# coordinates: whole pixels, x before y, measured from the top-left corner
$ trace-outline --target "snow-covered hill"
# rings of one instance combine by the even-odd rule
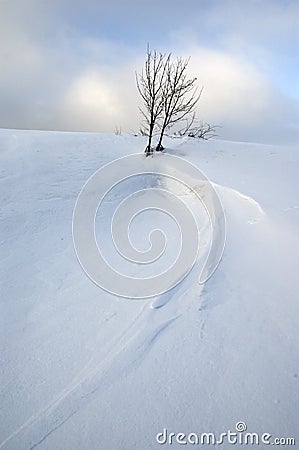
[[[227,242],[221,264],[206,284],[198,285],[198,265],[176,288],[158,297],[145,300],[127,300],[107,293],[91,282],[78,263],[72,241],[72,217],[76,199],[84,183],[99,168],[116,158],[143,151],[145,138],[126,135],[1,130],[0,134],[1,270],[1,383],[0,448],[10,450],[34,449],[143,450],[162,447],[157,440],[163,441],[165,434],[172,442],[171,448],[181,448],[180,440],[187,439],[189,433],[215,433],[216,437],[229,430],[236,431],[236,422],[246,422],[248,432],[271,434],[270,443],[276,438],[299,437],[298,420],[299,380],[298,329],[299,205],[298,195],[299,148],[219,141],[167,139],[167,153],[179,156],[199,167],[212,180],[225,209],[227,222]],[[111,250],[109,242],[110,220],[118,196],[117,192],[106,204],[97,226],[107,253]],[[175,249],[175,231],[168,219],[156,216],[136,226],[135,236],[137,240],[150,231],[157,221],[170,232],[170,257]],[[140,181],[131,181],[129,188],[140,188]],[[229,449],[233,445],[224,440],[221,449]],[[186,437],[176,437],[181,431]]]

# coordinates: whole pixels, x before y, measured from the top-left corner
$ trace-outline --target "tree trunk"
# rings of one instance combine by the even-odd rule
[[[162,142],[165,130],[165,127],[162,127],[159,139],[159,141],[156,147],[156,151],[163,151],[164,149],[163,144],[162,146]]]

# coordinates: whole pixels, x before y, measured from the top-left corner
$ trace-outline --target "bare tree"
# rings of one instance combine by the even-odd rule
[[[158,53],[155,51],[151,51],[148,45],[145,66],[140,75],[136,74],[136,81],[138,90],[143,100],[144,107],[139,109],[144,119],[144,125],[142,128],[148,136],[148,143],[145,152],[147,156],[153,152],[152,145],[152,141],[153,135],[159,120],[162,116],[164,99],[163,95],[164,93],[163,87],[165,82],[165,72],[168,66],[168,62],[170,58],[170,55],[166,56],[165,54]]]
[[[173,61],[171,59],[171,54],[164,54],[151,51],[148,46],[147,51],[147,55],[144,69],[139,76],[136,72],[136,81],[138,90],[143,100],[143,108],[139,108],[144,119],[144,123],[141,129],[143,134],[148,135],[148,142],[145,152],[147,156],[153,153],[152,139],[157,129],[159,132],[159,139],[156,147],[156,151],[162,151],[164,148],[162,144],[163,138],[167,131],[176,124],[182,122],[186,122],[186,126],[177,132],[178,135],[207,139],[214,136],[215,127],[201,122],[199,126],[194,126],[195,121],[195,107],[201,96],[203,88],[198,90],[196,77],[188,79],[187,70],[190,58],[184,59],[180,57]]]
[[[186,136],[189,137],[202,139],[207,140],[212,138],[218,136],[216,133],[216,128],[220,127],[215,125],[210,125],[209,123],[203,122],[202,121],[198,123],[195,119],[195,115],[190,119],[192,120],[186,120],[186,125],[174,134],[180,137]],[[196,125],[194,124],[197,123]]]
[[[163,150],[162,142],[166,130],[175,124],[187,118],[191,121],[191,125],[195,118],[195,107],[201,95],[203,89],[202,87],[198,93],[197,78],[193,78],[189,79],[187,76],[187,69],[190,59],[177,58],[174,62],[171,63],[170,56],[165,63],[166,66],[162,89],[163,97],[163,119],[161,123],[159,141],[156,150],[159,151]]]

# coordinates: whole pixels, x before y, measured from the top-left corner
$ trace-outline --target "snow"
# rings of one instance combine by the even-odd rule
[[[205,284],[199,284],[198,279],[211,234],[203,209],[189,192],[179,190],[169,182],[167,186],[174,194],[182,196],[190,208],[195,210],[202,233],[202,252],[191,272],[172,290],[150,299],[134,300],[117,297],[99,288],[86,276],[77,259],[72,240],[72,216],[77,197],[83,185],[95,171],[117,158],[142,152],[146,138],[127,135],[0,130],[1,266],[1,373],[0,448],[9,450],[38,449],[151,449],[160,447],[155,436],[167,427],[168,433],[214,432],[218,434],[234,429],[237,421],[245,421],[249,432],[269,433],[274,437],[298,437],[298,343],[299,235],[298,173],[299,147],[253,144],[216,140],[166,139],[167,154],[178,156],[200,168],[211,179],[225,209],[227,224],[227,241],[223,257],[216,271]],[[116,261],[109,237],[111,220],[117,203],[134,191],[155,185],[154,178],[136,178],[110,195],[97,217],[97,231],[107,256],[121,270],[130,264]],[[147,237],[153,228],[162,227],[169,240],[169,253],[163,257],[159,270],[176,256],[177,228],[168,217],[158,212],[136,220],[131,238],[138,249],[145,251],[148,245]],[[152,276],[143,265],[132,270],[132,274]],[[150,158],[140,158],[145,168]],[[227,449],[231,447],[226,441],[220,448]],[[182,448],[174,441],[170,448]]]

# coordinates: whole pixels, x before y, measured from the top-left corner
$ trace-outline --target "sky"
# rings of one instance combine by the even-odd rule
[[[71,131],[114,132],[116,128],[126,132],[138,132],[142,120],[138,108],[140,101],[135,82],[135,71],[140,72],[144,64],[147,44],[160,52],[171,53],[175,56],[191,57],[188,69],[190,77],[196,76],[204,91],[197,107],[197,115],[199,119],[219,127],[217,131],[219,138],[240,141],[268,143],[299,143],[299,0],[125,0],[0,0],[0,128],[13,128]]]

